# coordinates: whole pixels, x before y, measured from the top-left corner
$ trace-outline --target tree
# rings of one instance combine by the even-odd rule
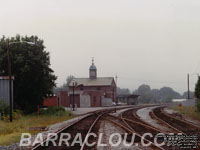
[[[195,87],[195,96],[197,99],[197,108],[200,113],[200,77],[198,77],[198,80]]]
[[[73,75],[69,75],[66,80],[66,85],[68,88],[70,83],[75,77]]]
[[[73,75],[69,75],[66,80],[66,84],[65,82],[62,86],[58,87],[55,88],[54,91],[55,94],[60,91],[69,91],[69,85],[71,81],[75,78]]]
[[[28,36],[23,37],[19,35],[15,37],[9,38],[10,42],[19,42],[11,45],[10,44],[11,62],[12,72],[12,76],[14,76],[14,104],[15,108],[18,108],[22,110],[26,113],[31,113],[37,110],[37,105],[42,105],[43,99],[47,94],[51,94],[54,86],[55,86],[55,81],[57,77],[53,74],[54,72],[50,67],[50,59],[49,52],[45,51],[44,42],[36,36],[32,36],[28,37]],[[4,76],[8,76],[7,57],[7,39],[3,36],[0,41],[0,75]],[[36,44],[32,45],[25,43],[18,43],[21,41],[33,42]]]
[[[136,94],[141,96],[138,98],[140,102],[146,103],[150,103],[153,101],[151,100],[153,96],[152,95],[150,86],[148,85],[142,84],[144,85],[139,86],[138,89],[133,92],[133,94]]]
[[[172,101],[172,99],[177,99],[181,98],[181,95],[177,92],[172,89],[173,88],[168,87],[164,87],[160,89],[160,92],[161,98],[163,102],[167,102],[167,103]]]
[[[195,97],[198,99],[200,99],[200,77],[199,77],[195,87]]]
[[[187,99],[188,97],[188,91],[187,91],[183,93],[182,97],[183,99]],[[189,91],[190,98],[194,98],[194,92],[193,91]]]
[[[117,94],[120,95],[129,95],[130,94],[130,90],[127,88],[121,88],[117,87]]]
[[[172,89],[173,88],[168,87],[164,87],[160,89],[150,89],[152,88],[148,85],[142,84],[144,85],[139,86],[137,90],[133,91],[133,94],[136,94],[140,95],[139,100],[140,102],[147,103],[167,102],[167,103],[172,101],[170,100],[177,98],[181,98],[181,95],[177,92]]]

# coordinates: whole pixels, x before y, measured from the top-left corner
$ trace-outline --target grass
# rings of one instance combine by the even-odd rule
[[[184,116],[189,117],[193,119],[198,120],[200,121],[200,112],[198,112],[196,107],[189,107],[181,106],[183,107],[172,106],[174,107],[169,107],[172,109],[178,112]]]
[[[29,131],[29,128],[32,127],[36,127],[47,126],[60,122],[71,119],[75,116],[71,115],[69,115],[69,112],[64,112],[66,113],[62,113],[62,115],[54,115],[44,114],[39,116],[37,115],[31,115],[23,116],[19,119],[15,120],[11,123],[7,121],[0,121],[0,145],[9,145],[13,143],[19,142],[19,141],[21,137],[21,133],[28,133],[35,134],[41,132],[39,131]]]

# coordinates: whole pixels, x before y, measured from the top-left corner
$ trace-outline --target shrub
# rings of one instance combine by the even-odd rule
[[[54,115],[59,116],[66,115],[69,113],[67,112],[66,111],[63,107],[49,107],[46,109],[42,109],[40,112],[40,114],[45,115]]]
[[[8,116],[9,112],[9,105],[7,105],[5,100],[3,99],[1,100],[0,101],[0,107],[1,119],[0,117],[1,120],[5,120]]]
[[[196,104],[197,108],[197,109],[200,113],[200,100],[197,100],[197,106]]]
[[[20,110],[15,110],[13,113],[13,119],[18,119],[23,117],[23,112]]]

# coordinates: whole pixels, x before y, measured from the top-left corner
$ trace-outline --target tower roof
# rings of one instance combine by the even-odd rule
[[[94,59],[92,57],[92,64],[89,69],[92,70],[97,70],[96,66],[94,64]]]

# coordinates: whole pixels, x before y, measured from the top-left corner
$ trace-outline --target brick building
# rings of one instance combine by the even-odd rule
[[[75,103],[77,107],[94,107],[107,106],[111,106],[112,104],[112,102],[116,101],[116,85],[115,81],[113,77],[97,77],[97,69],[95,65],[94,64],[94,60],[92,60],[92,64],[89,69],[89,78],[76,78],[71,81],[69,85],[70,91],[68,92],[69,100],[69,104],[73,105],[73,88],[74,90],[74,103]]]
[[[115,102],[116,100],[116,85],[115,81],[113,77],[97,77],[97,69],[95,65],[94,66],[94,62],[92,59],[92,64],[89,69],[89,78],[76,78],[71,81],[69,85],[69,91],[60,91],[54,96],[50,96],[44,99],[43,104],[43,106],[55,106],[60,107],[58,106],[68,107],[72,107],[73,103],[73,98],[75,106],[80,107],[96,107],[107,106],[111,106],[113,101]]]

